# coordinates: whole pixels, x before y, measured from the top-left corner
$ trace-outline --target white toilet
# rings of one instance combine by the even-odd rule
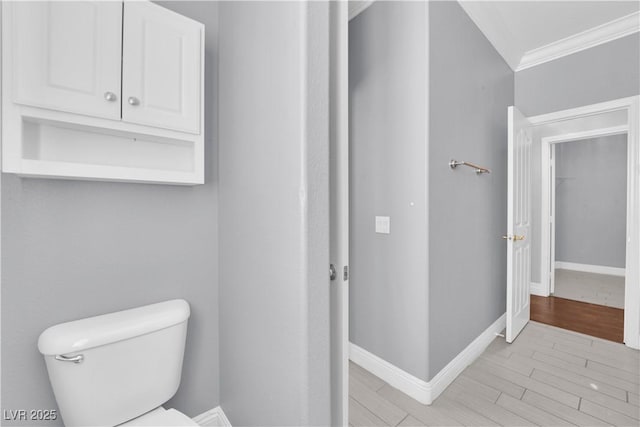
[[[176,392],[180,383],[188,320],[190,313],[189,304],[183,300],[173,300],[165,302],[61,324],[49,328],[40,335],[38,342],[39,351],[44,355],[49,377],[65,426],[198,426],[192,419],[174,409],[165,410],[161,405],[168,401]]]

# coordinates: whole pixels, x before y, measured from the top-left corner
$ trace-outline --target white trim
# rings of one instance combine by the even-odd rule
[[[349,15],[349,4],[345,2],[330,2],[330,76],[329,125],[330,149],[329,169],[331,176],[330,182],[329,237],[329,262],[335,265],[339,273],[339,279],[331,282],[327,276],[330,300],[330,319],[331,424],[349,426],[349,280],[344,278],[344,267],[349,265],[349,92],[348,73],[349,45],[348,41]]]
[[[576,141],[587,139],[616,135],[627,133],[629,129],[628,125],[621,125],[619,126],[615,126],[603,128],[599,128],[590,130],[563,134],[544,137],[543,140],[549,143],[558,143]]]
[[[431,387],[429,383],[412,375],[362,348],[350,342],[350,350],[349,355],[351,361],[365,369],[386,382],[419,402],[425,404],[431,404],[432,400],[431,395]]]
[[[530,123],[535,126],[616,111],[622,110],[626,111],[627,119],[627,211],[626,229],[627,237],[625,280],[624,344],[632,348],[640,350],[640,205],[640,96],[635,96],[541,115],[529,118]],[[599,135],[617,133],[625,127],[614,127],[601,130],[591,131],[551,137],[541,139],[544,153],[544,145],[567,140],[581,139],[590,132],[599,132]],[[548,232],[548,225],[544,215],[548,208],[550,189],[544,185],[541,189],[542,221],[541,233]],[[542,171],[548,170],[549,164],[549,159],[542,158]],[[550,275],[542,269],[542,284],[546,286],[544,279]],[[549,249],[543,245],[541,249],[543,263],[545,259],[544,251]],[[541,236],[541,242],[545,242],[545,236]],[[550,265],[555,265],[554,260],[550,260]]]
[[[556,181],[555,150],[555,144],[566,142],[584,140],[592,138],[608,136],[627,133],[629,129],[628,125],[615,126],[555,135],[544,137],[540,140],[541,148],[541,201],[540,205],[541,215],[540,277],[543,288],[541,295],[548,296],[555,292],[555,276],[554,271],[556,267],[555,252],[555,209],[549,208],[556,205],[550,201],[555,200],[555,186],[550,185]]]
[[[357,364],[419,402],[427,405],[432,403],[455,379],[464,369],[476,360],[501,331],[505,328],[507,314],[503,314],[452,360],[428,382],[418,378],[352,343],[350,345],[350,359]]]
[[[375,0],[349,0],[348,3],[349,7],[348,8],[348,19],[349,21],[354,18],[365,10],[373,4]]]
[[[473,341],[450,362],[430,381],[432,394],[432,400],[436,399],[455,379],[464,369],[476,360],[496,337],[496,335],[502,332],[506,326],[506,312],[492,324]]]
[[[540,216],[541,229],[540,264],[540,277],[542,290],[535,295],[544,296],[549,296],[554,290],[555,285],[554,280],[555,276],[551,272],[551,260],[555,255],[555,243],[552,244],[551,237],[552,231],[555,237],[555,210],[551,211],[549,205],[550,197],[556,198],[554,195],[555,187],[549,183],[555,182],[555,155],[551,158],[551,153],[555,153],[551,145],[541,140],[541,160],[540,187],[541,191]],[[533,142],[536,143],[535,137]]]
[[[193,421],[202,426],[230,427],[232,426],[221,407],[219,406],[199,415],[193,418]]]
[[[556,269],[562,269],[583,272],[616,276],[625,277],[625,268],[621,268],[606,266],[584,264],[568,262],[556,261],[555,266]]]
[[[547,287],[542,286],[542,284],[538,282],[531,282],[530,285],[530,294],[544,297],[548,297],[549,295]]]
[[[529,122],[534,126],[571,119],[619,110],[625,109],[629,109],[634,103],[638,101],[639,96],[632,96],[614,100],[563,110],[542,114],[536,116],[528,117]]]
[[[518,65],[515,71],[519,71],[566,56],[615,40],[634,33],[640,31],[640,12],[635,12],[628,15],[598,26],[526,52],[522,56]]]

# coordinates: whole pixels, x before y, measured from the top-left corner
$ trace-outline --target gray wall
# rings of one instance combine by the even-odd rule
[[[556,144],[556,261],[624,268],[626,252],[626,222],[627,136],[625,134],[593,139]]]
[[[58,323],[175,298],[184,298],[190,302],[192,311],[189,326],[182,381],[179,391],[167,405],[193,416],[219,405],[217,246],[216,95],[217,3],[177,2],[166,6],[206,24],[206,185],[192,187],[36,179],[22,179],[10,174],[2,174],[2,405],[5,410],[56,408],[43,359],[36,347],[38,336],[46,328]],[[61,425],[60,420],[48,424]]]
[[[351,248],[350,341],[422,379],[429,380],[505,311],[506,247],[500,238],[506,226],[506,110],[513,103],[514,74],[456,2],[377,2],[350,23],[350,180]],[[477,162],[492,169],[491,175],[478,176],[470,169],[449,170],[448,163],[452,158]],[[374,234],[374,215],[391,216],[391,235]]]
[[[426,153],[427,124],[426,97],[427,71],[426,2],[376,2],[349,23],[350,145],[350,341],[420,378],[427,379],[427,278]],[[390,234],[375,234],[375,215],[391,216]]]
[[[515,73],[515,104],[527,117],[640,94],[640,32],[620,39],[598,46],[528,69]],[[534,208],[532,212],[532,282],[540,282],[540,232],[541,222],[539,210]],[[534,143],[532,157],[535,162],[532,168],[532,206],[540,206],[541,193],[539,188],[541,169],[538,143]]]
[[[640,94],[640,32],[631,35],[543,64],[517,72],[515,78],[515,105],[527,116],[532,116]]]
[[[500,237],[506,229],[507,107],[513,104],[514,74],[457,2],[430,2],[430,72],[429,190],[429,355],[429,373],[430,379],[485,329],[506,311],[506,245]],[[448,163],[451,158],[476,162],[491,169],[491,174],[479,176],[470,168],[449,169]]]
[[[328,233],[328,129],[328,60],[329,38],[328,3],[276,2],[225,2],[220,4],[219,112],[220,220],[220,361],[222,406],[233,425],[330,425]]]

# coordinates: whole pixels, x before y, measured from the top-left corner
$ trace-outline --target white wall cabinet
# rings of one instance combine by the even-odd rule
[[[199,129],[200,67],[200,29],[193,25],[193,21],[168,10],[146,2],[125,3],[124,20],[123,68],[123,119],[129,122],[162,127],[196,133]]]
[[[13,98],[16,103],[112,119],[120,119],[120,103],[122,12],[122,4],[115,2],[27,2],[11,7],[7,14],[8,31],[12,33],[14,50],[12,59],[14,72]]]
[[[2,7],[2,137],[3,171],[29,176],[187,184],[204,183],[204,71],[204,25],[147,1],[86,1],[3,2]]]

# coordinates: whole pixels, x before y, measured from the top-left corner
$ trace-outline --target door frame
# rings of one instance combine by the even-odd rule
[[[610,127],[544,137],[541,140],[541,214],[541,283],[544,294],[548,296],[555,291],[555,278],[553,273],[555,269],[555,223],[556,193],[555,189],[556,167],[556,148],[558,144],[573,141],[582,141],[593,138],[624,134],[628,134],[628,125]],[[549,213],[545,222],[544,217],[547,212]]]
[[[331,397],[331,417],[333,425],[341,425],[345,427],[349,425],[349,269],[349,94],[348,49],[349,12],[347,2],[330,2],[330,132],[329,178],[330,182],[330,263],[335,265],[337,276],[335,280],[329,281],[330,293],[331,360],[331,393],[338,391],[340,395]],[[336,376],[340,379],[340,384],[335,384]]]
[[[547,214],[550,210],[551,184],[548,172],[550,166],[549,157],[551,144],[581,139],[591,136],[603,136],[627,132],[627,207],[626,230],[627,239],[626,256],[624,327],[624,344],[632,348],[640,350],[640,150],[640,96],[633,96],[532,117],[528,118],[533,126],[537,126],[622,110],[627,112],[627,125],[548,137],[541,139],[542,172],[541,201],[541,281],[548,294],[551,289],[549,283],[551,262],[552,258],[550,252],[551,245],[550,226]]]

